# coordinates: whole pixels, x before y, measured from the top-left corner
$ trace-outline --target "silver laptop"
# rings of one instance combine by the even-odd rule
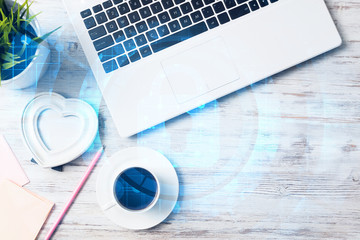
[[[85,53],[121,137],[130,136],[234,91],[242,88],[341,45],[341,39],[323,0],[155,0],[110,0],[106,1],[90,0],[63,0]]]

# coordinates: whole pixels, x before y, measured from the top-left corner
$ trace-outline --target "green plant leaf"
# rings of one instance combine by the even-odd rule
[[[5,70],[25,61],[30,60],[36,57],[35,55],[28,57],[25,59],[21,59],[26,50],[27,45],[26,43],[22,46],[21,50],[16,53],[10,52],[13,51],[12,47],[13,41],[18,33],[24,35],[30,38],[33,42],[32,44],[40,44],[53,33],[62,27],[59,27],[52,31],[47,33],[40,37],[27,30],[27,28],[34,20],[40,13],[30,16],[30,7],[35,2],[31,0],[23,0],[22,3],[18,3],[18,0],[15,0],[11,6],[6,4],[5,0],[0,0],[0,84],[3,77],[1,70]]]
[[[61,28],[61,26],[57,28],[48,33],[43,35],[44,36],[33,38],[32,40],[38,43],[39,44],[40,44],[53,33],[59,29]]]
[[[25,58],[24,60],[16,61],[15,60],[10,62],[6,62],[2,64],[4,65],[2,65],[4,70],[10,69],[11,68],[18,64],[19,64],[26,61]]]
[[[25,1],[23,5],[26,5],[26,7],[24,11],[22,12],[21,17],[22,19],[26,13],[26,19],[30,18],[29,17],[29,10],[31,6],[34,2],[35,1],[31,1],[29,5],[29,1]]]
[[[8,62],[21,58],[21,55],[9,53],[5,53],[7,54],[2,54],[1,57],[1,59],[7,62]]]
[[[40,55],[34,55],[32,56],[27,59],[19,60],[20,61],[15,61],[7,62],[2,65],[3,69],[6,70],[11,68],[23,62],[32,60],[32,59],[37,57]]]
[[[0,7],[4,12],[5,16],[8,16],[9,14],[8,8],[5,2],[5,0],[0,0]]]

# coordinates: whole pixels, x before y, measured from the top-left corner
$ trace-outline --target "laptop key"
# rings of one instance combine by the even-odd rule
[[[124,16],[119,18],[118,17],[117,22],[120,28],[123,28],[129,25],[129,22],[126,16]]]
[[[81,12],[82,19],[83,18],[85,18],[91,16],[91,14],[92,14],[90,9],[88,9]]]
[[[145,8],[141,8],[139,11],[140,14],[143,19],[144,19],[152,15],[151,11],[149,7],[143,7]]]
[[[270,0],[271,3],[274,3],[278,1],[279,0]]]
[[[153,41],[159,38],[158,37],[158,36],[155,30],[151,30],[151,31],[146,32],[146,36],[147,36],[149,42]]]
[[[170,8],[174,6],[174,2],[171,0],[161,0],[162,6],[163,4],[164,9],[166,9]]]
[[[229,13],[230,16],[232,20],[236,19],[249,13],[250,13],[250,10],[247,4],[242,4],[244,5],[241,5],[235,8],[230,10]]]
[[[205,23],[201,22],[197,24],[173,34],[159,40],[152,43],[151,42],[151,47],[154,53],[158,52],[183,41],[207,31],[208,29]]]
[[[156,16],[154,16],[152,17],[148,19],[147,18],[147,22],[150,28],[153,28],[159,25],[159,22]]]
[[[207,18],[214,15],[214,12],[210,6],[206,7],[202,9],[202,13],[205,19],[206,18]]]
[[[128,39],[130,40],[125,41],[123,44],[126,50],[126,51],[130,51],[136,48],[136,47],[135,43],[133,39]]]
[[[259,0],[259,3],[261,7],[264,7],[268,5],[269,4],[267,0]]]
[[[118,9],[120,13],[121,14],[123,15],[129,12],[130,10],[129,6],[126,2],[118,6]]]
[[[145,46],[139,49],[142,57],[144,58],[151,55],[152,54],[151,50],[149,46]]]
[[[184,0],[174,0],[175,4],[178,5],[186,1]]]
[[[185,3],[181,5],[180,4],[181,11],[182,9],[183,14],[186,14],[192,11],[193,10],[190,3],[188,2]]]
[[[140,35],[135,37],[135,41],[138,47],[139,45],[139,47],[142,46],[147,43],[147,42],[146,38],[144,34],[142,34]]]
[[[224,0],[224,1],[226,8],[230,9],[231,8],[236,6],[236,4],[235,0]]]
[[[248,1],[249,0],[237,0],[237,4],[239,4],[239,5],[244,3]]]
[[[103,3],[103,7],[106,8],[111,8],[109,7],[113,6],[113,4],[111,0],[109,0],[104,2]]]
[[[158,2],[154,2],[156,3],[151,4],[151,6],[150,6],[153,13],[154,14],[156,14],[162,11],[163,9],[160,3]]]
[[[181,24],[182,27],[184,28],[190,25],[191,25],[192,22],[191,21],[189,16],[185,16],[181,18],[179,19],[181,20],[179,20]]]
[[[159,27],[158,26],[157,30],[159,34],[160,38],[161,37],[168,35],[170,32],[167,26],[165,25],[163,25]]]
[[[230,21],[230,19],[227,13],[225,11],[223,14],[222,12],[219,16],[218,14],[218,19],[220,23],[220,24],[224,24]]]
[[[193,7],[195,10],[200,8],[204,6],[204,2],[203,4],[202,0],[192,0],[191,3]]]
[[[130,38],[136,35],[137,33],[134,27],[135,26],[130,26],[124,29],[124,30],[127,37],[128,38]]]
[[[102,12],[96,15],[95,16],[96,19],[98,24],[101,24],[107,21],[108,21],[108,20],[104,12]]]
[[[111,46],[115,44],[113,39],[111,35],[108,35],[108,36],[101,38],[100,39],[93,42],[94,46],[97,52],[98,51],[99,51]]]
[[[168,13],[167,12],[163,12],[164,13],[160,13],[158,16],[159,19],[162,24],[166,23],[166,22],[170,21],[170,17]]]
[[[134,51],[133,51],[129,53],[128,54],[129,57],[131,62],[135,62],[141,59],[141,57],[138,51],[136,50]]]
[[[85,25],[87,29],[88,29],[92,28],[96,26],[96,23],[93,17],[92,17],[85,19],[84,22]]]
[[[129,0],[129,4],[132,10],[135,10],[141,7],[141,4],[139,0]]]
[[[151,0],[141,0],[141,1],[144,6],[151,3],[153,1]]]
[[[215,2],[215,0],[204,0],[205,5],[208,5]]]
[[[123,44],[119,44],[117,45],[116,45],[103,51],[98,53],[98,57],[99,56],[101,62],[105,62],[106,61],[116,57],[124,53],[125,53],[125,51],[122,45]]]
[[[145,22],[146,21],[141,21],[143,22],[140,22],[135,25],[138,32],[139,33],[141,33],[148,30],[148,28]]]
[[[119,68],[118,67],[118,66],[115,60],[112,60],[103,64],[104,71],[107,73],[109,73]]]
[[[173,21],[169,23],[169,27],[171,31],[172,32],[173,32],[177,31],[181,28],[179,23],[176,19],[175,21]]]
[[[89,31],[89,33],[91,40],[94,40],[106,35],[107,33],[104,27],[105,26],[101,26],[97,27]]]
[[[99,4],[93,7],[94,14],[95,13],[97,13],[103,10],[102,5]]]
[[[192,13],[191,12],[191,17],[193,22],[196,23],[202,20],[203,18],[200,12],[201,11],[197,11]]]
[[[116,42],[120,42],[124,40],[125,40],[126,37],[125,36],[124,32],[121,30],[113,34],[113,36]]]
[[[115,7],[110,9],[109,9],[106,11],[107,15],[110,20],[115,18],[119,16],[119,14],[116,8]]]
[[[260,8],[258,2],[255,0],[253,0],[249,2],[249,5],[252,11],[255,11],[259,9]]]
[[[113,0],[113,3],[115,4],[119,4],[124,1],[122,0]]]
[[[169,12],[172,19],[175,19],[181,16],[181,13],[179,8],[177,7],[173,7],[175,8],[170,9]]]
[[[118,56],[117,61],[120,67],[123,67],[129,64],[130,63],[128,57],[125,55],[123,55],[119,57]]]
[[[130,12],[132,13],[128,14],[128,17],[131,23],[134,23],[140,21],[140,14],[139,16],[138,12]]]
[[[213,7],[216,13],[219,13],[225,11],[225,8],[223,3],[222,2],[218,2],[214,4],[213,3]]]
[[[218,26],[219,26],[219,24],[216,18],[217,17],[213,17],[209,19],[208,18],[207,22],[209,29],[212,29]]]
[[[115,21],[112,21],[105,24],[105,25],[108,32],[109,33],[111,33],[119,29],[118,28],[118,27]]]

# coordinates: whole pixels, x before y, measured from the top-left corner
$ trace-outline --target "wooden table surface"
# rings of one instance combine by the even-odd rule
[[[101,160],[55,234],[54,239],[170,239],[175,238],[294,239],[360,239],[360,2],[353,0],[325,0],[344,40],[342,47],[211,103],[134,137],[125,139],[119,137],[99,91],[69,19],[60,0],[36,0],[33,6],[34,12],[43,11],[39,19],[44,30],[48,31],[60,25],[62,29],[49,38],[52,53],[48,72],[35,88],[18,91],[9,90],[5,87],[0,87],[0,133],[5,135],[31,181],[26,188],[53,201],[56,205],[39,236],[41,240],[52,224],[85,170],[98,145],[106,145],[105,157]],[[146,146],[162,152],[176,167],[181,186],[179,201],[174,211],[165,222],[149,230],[139,231],[130,231],[113,224],[101,211],[96,200],[96,180],[100,169],[104,162],[117,151],[132,146]],[[50,91],[57,92],[67,97],[82,98],[100,111],[100,133],[93,148],[78,159],[65,166],[63,172],[43,169],[29,161],[32,157],[22,140],[20,129],[20,119],[24,106],[36,93]]]

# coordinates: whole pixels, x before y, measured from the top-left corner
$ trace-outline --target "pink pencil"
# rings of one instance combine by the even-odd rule
[[[45,238],[45,240],[49,240],[59,224],[65,215],[67,211],[76,197],[80,190],[83,186],[97,162],[100,158],[104,150],[102,146],[101,148],[96,154],[90,164],[81,180],[76,188],[73,192],[70,199],[69,200],[65,206],[57,220],[53,225],[49,232],[47,234]]]

